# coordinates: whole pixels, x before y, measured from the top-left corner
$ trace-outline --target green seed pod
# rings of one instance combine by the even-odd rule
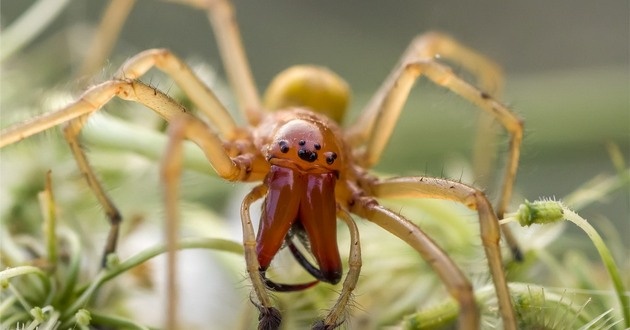
[[[537,201],[533,202],[525,201],[525,203],[520,206],[515,217],[522,226],[529,226],[532,224],[542,224],[551,223],[563,220],[564,214],[561,203],[554,201],[544,201]]]

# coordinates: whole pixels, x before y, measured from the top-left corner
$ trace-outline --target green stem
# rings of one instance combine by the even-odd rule
[[[608,272],[614,287],[622,312],[626,328],[630,328],[630,297],[625,295],[625,291],[618,268],[609,250],[601,237],[593,227],[584,219],[561,203],[556,201],[539,201],[531,202],[527,201],[520,206],[518,211],[502,220],[501,223],[509,221],[517,221],[523,226],[529,226],[532,224],[543,224],[556,222],[565,219],[572,222],[582,229],[590,238],[598,252],[602,261]]]
[[[46,176],[46,182],[45,189],[38,194],[39,203],[44,221],[44,236],[46,244],[47,258],[48,262],[47,269],[49,273],[53,273],[56,269],[58,256],[57,251],[56,220],[56,210],[53,192],[52,193],[51,171],[49,170]]]
[[[19,266],[0,271],[0,283],[8,280],[14,277],[32,274],[36,275],[42,279],[42,280],[46,280],[46,274],[40,269],[34,266]]]
[[[150,328],[136,323],[128,319],[95,313],[91,313],[91,323],[101,325],[112,328],[120,329],[125,328],[123,329],[138,330],[149,330]]]
[[[17,298],[18,297],[12,296],[11,296],[4,298],[0,303],[0,317],[4,315],[6,315],[6,313],[15,302],[16,302]]]
[[[630,297],[626,296],[622,280],[617,266],[609,250],[601,237],[593,227],[584,219],[576,213],[565,207],[563,207],[565,218],[580,227],[590,238],[597,250],[612,280],[625,322],[625,327],[630,327]]]
[[[79,292],[83,292],[79,298],[64,312],[61,319],[68,319],[73,315],[81,308],[85,306],[93,294],[102,284],[134,267],[139,265],[156,256],[165,253],[167,249],[166,245],[159,245],[152,248],[146,249],[116,266],[115,268],[102,270],[92,282],[89,286],[80,289]],[[239,254],[243,254],[243,248],[241,244],[229,240],[212,238],[193,238],[191,239],[185,239],[179,242],[177,250],[190,249],[208,249],[234,253]]]
[[[50,314],[48,318],[38,329],[45,330],[53,330],[58,329],[60,328],[58,323],[60,314],[57,310],[53,310]]]
[[[13,295],[17,300],[25,311],[29,311],[34,308],[33,307],[28,301],[26,301],[20,292],[20,290],[16,289],[10,282],[9,284],[9,289]]]
[[[40,326],[41,322],[38,320],[32,320],[26,328],[25,326],[25,330],[34,330],[38,328]]]
[[[68,243],[71,256],[69,267],[68,266],[69,271],[65,280],[61,282],[64,286],[60,295],[58,295],[55,304],[67,302],[74,291],[74,290],[80,270],[81,252],[81,243],[75,232],[68,230],[61,230],[60,234]]]

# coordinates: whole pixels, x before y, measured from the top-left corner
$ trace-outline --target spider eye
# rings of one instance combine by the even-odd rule
[[[287,142],[283,140],[278,143],[280,148],[280,151],[283,153],[287,153],[289,151],[289,147]]]
[[[309,162],[314,162],[316,159],[317,161],[318,156],[316,152],[312,152],[305,149],[302,149],[298,150],[298,156],[303,160]]]
[[[314,146],[314,147],[316,150],[320,150],[321,149],[321,145],[319,143],[315,143]]]
[[[326,161],[328,165],[332,165],[337,158],[337,154],[334,152],[329,152],[331,153],[327,153],[326,157]]]
[[[307,143],[306,142],[305,140],[301,140],[298,142],[299,146],[303,146]]]

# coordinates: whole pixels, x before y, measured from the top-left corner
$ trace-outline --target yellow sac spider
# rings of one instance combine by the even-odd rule
[[[279,310],[273,306],[267,290],[283,291],[304,290],[320,281],[336,284],[342,280],[343,272],[336,239],[336,219],[342,219],[349,228],[352,240],[348,269],[338,301],[323,318],[314,324],[314,329],[332,329],[341,326],[348,301],[358,279],[361,267],[359,234],[352,214],[375,223],[410,245],[429,263],[460,307],[459,327],[465,329],[478,329],[480,316],[469,280],[442,249],[417,226],[399,214],[380,205],[377,199],[396,197],[434,198],[456,201],[478,212],[481,236],[498,299],[503,325],[506,329],[515,329],[516,323],[503,268],[499,246],[500,230],[498,220],[504,213],[510,198],[517,169],[523,132],[522,121],[489,93],[474,87],[453,73],[449,67],[436,60],[437,56],[451,60],[477,75],[484,88],[490,90],[499,79],[499,71],[493,63],[447,36],[437,33],[428,33],[415,38],[356,121],[346,127],[339,126],[349,99],[348,85],[332,72],[317,66],[295,66],[279,74],[271,84],[262,102],[251,76],[231,4],[225,0],[198,3],[207,10],[215,32],[228,77],[247,125],[239,126],[225,108],[183,61],[166,49],[154,49],[141,52],[124,63],[114,78],[88,89],[78,100],[62,109],[6,129],[0,134],[0,148],[62,123],[65,137],[80,168],[111,223],[105,254],[115,252],[121,216],[96,177],[78,140],[78,135],[89,116],[115,97],[140,103],[153,110],[169,123],[169,142],[162,163],[167,224],[177,223],[178,183],[181,171],[182,142],[189,139],[199,146],[218,175],[229,181],[260,182],[243,200],[241,211],[246,264],[255,295],[253,301],[260,313],[259,329],[278,329],[282,320]],[[484,193],[473,187],[451,180],[427,177],[378,178],[369,172],[382,155],[413,84],[421,75],[459,95],[493,116],[511,135],[500,201],[494,210]],[[266,271],[275,255],[282,247],[288,247],[300,265],[314,277],[314,281],[300,284],[277,283],[266,277]],[[164,93],[137,80],[153,66],[164,71],[183,89],[211,125],[193,115]],[[256,234],[253,228],[249,211],[251,204],[264,198],[261,222]],[[313,264],[295,247],[294,240],[304,241],[317,263]],[[517,258],[519,253],[513,238],[505,231],[508,243]],[[173,251],[175,238],[169,238],[170,247]]]

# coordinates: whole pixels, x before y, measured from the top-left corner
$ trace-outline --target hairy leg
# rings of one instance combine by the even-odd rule
[[[245,257],[248,273],[258,301],[253,303],[258,307],[260,313],[259,318],[259,330],[278,329],[281,323],[281,317],[280,313],[272,304],[262,277],[260,273],[260,268],[256,251],[256,238],[254,229],[252,223],[249,208],[256,200],[263,198],[267,191],[267,186],[261,185],[256,187],[244,198],[241,209],[241,217],[243,233],[243,242],[245,250]]]
[[[472,286],[464,274],[441,248],[416,225],[398,214],[378,204],[372,197],[359,197],[351,207],[350,211],[378,225],[407,243],[417,251],[421,256],[433,269],[446,286],[449,293],[458,303],[460,310],[459,329],[479,329],[480,316],[473,293]]]
[[[523,122],[508,108],[496,100],[494,95],[499,92],[502,82],[500,69],[491,61],[447,36],[436,33],[429,33],[415,38],[391,73],[368,104],[359,118],[349,129],[348,137],[359,152],[357,159],[361,159],[363,166],[370,167],[377,163],[394,129],[396,123],[413,85],[418,78],[425,76],[438,85],[450,90],[479,107],[500,123],[511,136],[499,200],[496,209],[497,216],[502,219],[510,201],[516,176],[520,154],[520,148],[523,137]],[[436,57],[448,59],[460,65],[475,75],[482,90],[478,89],[454,73],[450,67],[439,62]],[[503,226],[504,236],[516,260],[522,260],[522,254],[515,238],[507,226]]]
[[[169,141],[161,163],[162,177],[164,184],[164,196],[166,215],[165,231],[167,244],[167,295],[168,299],[167,306],[167,318],[166,329],[177,329],[177,306],[178,300],[176,286],[176,249],[178,240],[179,224],[178,202],[179,196],[179,185],[182,169],[183,142],[187,139],[196,143],[203,151],[212,166],[220,176],[229,180],[245,180],[251,172],[251,162],[244,157],[230,158],[224,148],[224,144],[205,123],[198,119],[189,115],[181,114],[172,121],[169,127]]]
[[[242,112],[247,119],[250,125],[255,125],[259,123],[262,118],[263,112],[259,93],[256,87],[250,67],[245,52],[242,42],[232,3],[227,0],[169,0],[171,1],[186,4],[206,11],[214,32],[227,75],[231,86],[236,95],[237,101]]]
[[[348,212],[343,209],[339,209],[338,215],[348,226],[350,233],[351,242],[349,260],[349,268],[343,286],[341,293],[337,301],[324,320],[316,324],[313,328],[320,330],[327,330],[336,328],[343,323],[343,315],[346,311],[347,306],[351,298],[352,293],[358,281],[362,264],[361,255],[359,232],[356,224]]]
[[[505,329],[516,329],[516,320],[510,297],[502,261],[499,243],[500,237],[500,229],[498,220],[487,198],[481,191],[458,182],[443,179],[420,177],[404,177],[374,182],[371,186],[371,193],[378,198],[398,198],[402,197],[425,198],[432,198],[455,201],[464,205],[469,208],[478,211],[481,237],[482,241],[497,294],[500,311]]]

